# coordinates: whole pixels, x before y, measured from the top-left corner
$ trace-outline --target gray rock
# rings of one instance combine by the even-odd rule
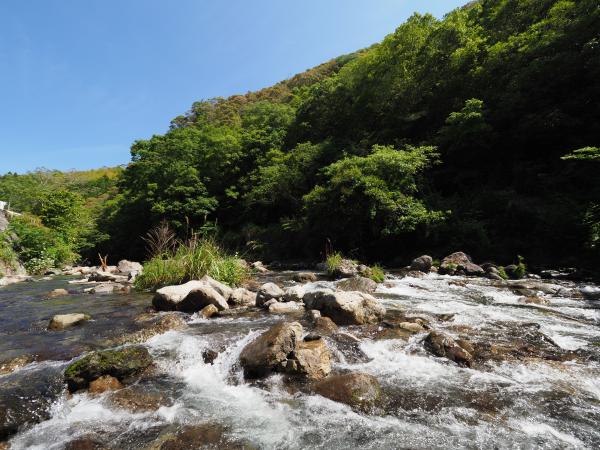
[[[381,387],[378,381],[374,376],[363,373],[348,373],[350,374],[334,375],[326,378],[318,383],[314,387],[314,391],[320,395],[334,401],[347,404],[356,409],[367,412],[377,405],[382,397],[382,392]]]
[[[122,260],[118,262],[117,268],[120,273],[129,274],[133,272],[140,274],[143,272],[143,265],[138,262],[134,262],[126,260]]]
[[[303,297],[305,293],[305,288],[301,285],[295,285],[285,290],[285,293],[281,300],[284,302],[302,302]]]
[[[199,311],[210,304],[214,305],[221,311],[229,308],[226,299],[206,281],[193,280],[182,285],[164,287],[158,290],[153,299],[153,305],[157,310],[172,311],[181,311],[191,313]]]
[[[420,271],[426,273],[428,273],[431,269],[433,261],[432,257],[428,255],[423,255],[416,258],[411,262],[410,269]]]
[[[466,350],[460,346],[449,336],[443,333],[435,331],[431,331],[424,340],[424,345],[426,349],[433,354],[440,357],[444,357],[461,365],[470,367],[474,357]]]
[[[306,293],[303,299],[306,308],[319,310],[322,314],[329,317],[338,325],[375,323],[380,321],[383,317],[385,313],[385,308],[371,295],[360,292],[332,292],[328,290],[323,290]]]
[[[302,283],[313,282],[317,281],[317,276],[315,273],[309,272],[301,272],[294,275],[293,280]]]
[[[451,275],[464,273],[465,275],[481,276],[485,274],[484,269],[472,262],[469,256],[462,252],[456,252],[445,257],[441,262],[439,272],[441,274],[447,274]]]
[[[206,275],[199,281],[205,282],[209,285],[220,294],[223,298],[228,299],[232,293],[233,289],[226,285],[214,279],[207,275]]]
[[[70,314],[55,315],[51,320],[48,327],[49,330],[61,330],[71,326],[77,325],[82,323],[92,318],[88,315],[80,313],[72,313]]]
[[[57,288],[59,289],[55,289],[48,293],[48,298],[55,298],[69,295],[69,292],[65,289]]]
[[[285,293],[279,286],[274,283],[270,282],[265,284],[261,286],[257,294],[256,299],[256,306],[262,307],[268,300],[274,299],[278,301],[283,297]]]
[[[349,278],[338,282],[336,285],[337,288],[346,291],[357,291],[365,293],[370,293],[374,292],[377,288],[377,283],[369,278],[359,276],[357,277]]]
[[[244,288],[237,288],[232,290],[232,291],[228,298],[228,303],[234,307],[250,306],[254,306],[256,303],[256,298],[257,294]]]
[[[273,302],[268,308],[269,313],[278,314],[286,314],[303,312],[304,308],[303,304],[295,302],[289,302],[285,303],[277,302]]]

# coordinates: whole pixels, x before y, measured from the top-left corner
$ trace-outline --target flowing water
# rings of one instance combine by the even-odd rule
[[[110,338],[140,328],[135,318],[150,306],[150,294],[98,296],[80,293],[84,286],[68,285],[78,291],[67,297],[45,300],[47,291],[67,285],[63,278],[0,288],[0,359],[37,354],[36,361],[0,378],[0,407],[9,408],[13,418],[23,413],[27,420],[9,440],[11,449],[61,449],[81,438],[91,438],[105,448],[160,448],[161,437],[190,425],[204,424],[220,431],[220,441],[211,448],[309,449],[522,448],[600,448],[600,391],[600,311],[596,303],[580,298],[575,283],[543,284],[549,305],[522,304],[514,290],[487,280],[431,275],[421,278],[389,276],[374,295],[388,308],[388,316],[421,317],[433,328],[483,344],[529,342],[528,354],[520,357],[493,357],[469,369],[425,352],[422,341],[426,333],[411,335],[385,335],[383,327],[343,327],[346,332],[360,337],[360,342],[350,346],[330,337],[326,340],[335,357],[334,371],[358,371],[375,375],[383,387],[385,402],[367,414],[311,393],[305,386],[290,385],[283,376],[276,374],[259,382],[245,382],[237,358],[246,344],[274,323],[287,319],[283,316],[249,313],[207,320],[191,315],[188,329],[155,335],[145,342],[157,365],[154,374],[138,381],[141,392],[158,393],[166,400],[151,411],[135,411],[114,405],[109,393],[93,396],[87,393],[67,394],[61,374],[70,360],[89,350],[110,346]],[[94,320],[80,327],[52,333],[45,329],[52,315],[67,312],[89,313]],[[203,360],[204,350],[220,351],[212,365]],[[331,285],[326,282],[310,283],[311,288]]]

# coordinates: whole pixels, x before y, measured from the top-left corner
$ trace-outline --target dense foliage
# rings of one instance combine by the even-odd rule
[[[104,210],[95,216],[99,230],[112,238],[104,243],[91,242],[114,256],[144,257],[144,234],[165,219],[181,238],[195,231],[219,230],[228,245],[267,259],[318,257],[329,238],[335,250],[365,260],[405,259],[422,251],[441,255],[461,248],[476,258],[492,258],[509,263],[517,253],[534,263],[580,265],[598,258],[600,235],[600,183],[598,173],[600,127],[600,5],[597,0],[481,0],[454,11],[441,20],[417,13],[379,44],[329,62],[272,87],[254,93],[193,103],[190,112],[174,119],[167,133],[133,143],[131,162],[119,177],[116,191],[105,185]],[[78,239],[56,222],[45,217],[37,196],[28,197],[26,188],[19,202],[68,239]],[[0,199],[8,191],[0,178]]]

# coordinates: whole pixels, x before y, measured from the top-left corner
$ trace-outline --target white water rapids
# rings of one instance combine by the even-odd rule
[[[447,320],[435,322],[434,327],[456,337],[461,327],[471,333],[485,333],[485,339],[493,339],[493,331],[498,324],[508,324],[516,330],[537,323],[540,332],[563,350],[588,352],[586,356],[563,362],[538,359],[496,361],[478,369],[461,367],[446,359],[434,356],[423,350],[424,332],[406,339],[379,339],[361,337],[360,349],[368,358],[357,360],[347,357],[329,337],[327,343],[336,357],[333,370],[366,372],[378,378],[388,399],[386,407],[372,414],[364,414],[315,394],[289,387],[282,376],[276,374],[261,382],[251,383],[244,381],[237,357],[245,345],[275,322],[282,320],[282,316],[222,318],[207,320],[194,318],[186,331],[169,331],[145,342],[156,363],[158,374],[147,386],[164,392],[171,402],[155,411],[135,413],[118,407],[108,401],[108,393],[93,397],[86,393],[64,394],[52,405],[49,419],[25,428],[10,440],[11,449],[63,449],[71,440],[91,435],[99,438],[108,448],[150,448],[162,428],[175,424],[188,425],[206,423],[224,425],[229,439],[246,443],[247,448],[274,449],[316,449],[535,448],[600,448],[600,367],[597,346],[600,339],[600,311],[594,303],[571,295],[575,286],[557,286],[556,295],[547,295],[548,305],[523,305],[512,291],[494,285],[486,280],[432,275],[421,278],[391,278],[375,294],[388,309],[401,309],[405,314],[426,317],[453,316]],[[204,363],[202,350],[222,350],[213,364]],[[45,364],[31,364],[20,372],[44,370]]]

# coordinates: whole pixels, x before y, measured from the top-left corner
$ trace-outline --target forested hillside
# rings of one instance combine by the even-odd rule
[[[377,45],[331,61],[263,91],[194,103],[189,112],[174,119],[168,132],[132,144],[132,161],[119,177],[118,190],[105,204],[98,223],[101,233],[111,237],[101,244],[101,250],[115,256],[144,257],[143,234],[164,220],[182,235],[201,229],[217,230],[228,246],[266,259],[319,257],[329,239],[334,249],[365,260],[386,262],[399,261],[425,251],[439,256],[460,248],[478,258],[510,263],[518,254],[537,264],[593,264],[599,257],[600,221],[600,182],[598,148],[600,142],[600,5],[597,0],[481,0],[454,11],[440,21],[429,15],[415,15]]]

